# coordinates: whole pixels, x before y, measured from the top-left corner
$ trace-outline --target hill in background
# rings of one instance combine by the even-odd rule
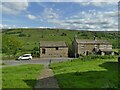
[[[97,37],[97,39],[107,40],[112,44],[114,49],[118,49],[118,38],[120,38],[120,36],[119,36],[117,31],[84,31],[72,30],[58,29],[42,28],[44,29],[39,28],[41,29],[33,28],[29,28],[31,29],[4,29],[2,33],[2,39],[3,39],[2,43],[4,42],[4,38],[7,37],[13,38],[14,40],[14,38],[18,41],[22,43],[22,47],[18,49],[20,50],[15,53],[17,56],[18,52],[20,54],[24,52],[30,52],[34,50],[37,51],[39,50],[39,45],[40,41],[66,41],[70,49],[71,49],[71,44],[75,36],[77,36],[77,38],[82,39],[94,39],[94,37]],[[70,52],[72,50],[68,51]]]

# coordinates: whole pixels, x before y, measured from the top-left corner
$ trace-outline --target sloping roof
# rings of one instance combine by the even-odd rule
[[[40,47],[67,47],[66,42],[62,41],[41,41],[40,43]]]
[[[100,49],[100,51],[106,52],[110,52],[114,50],[110,49]]]
[[[76,39],[76,42],[79,43],[92,43],[105,44],[111,44],[106,40],[95,40],[83,39]]]

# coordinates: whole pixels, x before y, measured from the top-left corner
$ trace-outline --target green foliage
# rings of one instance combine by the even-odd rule
[[[40,52],[38,47],[34,47],[34,48],[31,53],[33,57],[39,57],[40,56]]]
[[[62,36],[67,36],[67,34],[63,32],[61,35]]]
[[[19,31],[16,31],[18,32],[12,31],[14,32],[6,32],[6,34],[19,34],[23,32]]]
[[[4,63],[2,63],[2,65],[7,65]]]
[[[20,32],[19,37],[25,37],[28,36],[24,33],[21,33]]]
[[[2,38],[2,52],[7,54],[11,54],[15,55],[17,52],[22,46],[22,42],[20,42],[20,41],[17,37],[5,35],[3,35]]]
[[[29,35],[28,33],[28,37],[31,37],[30,33]]]
[[[2,70],[2,87],[3,89],[8,88],[29,88],[29,90],[33,90],[34,87],[36,83],[36,79],[38,76],[38,75],[41,71],[43,67],[42,65],[36,65],[32,64],[30,65],[24,65],[16,66],[8,67],[4,67]]]
[[[80,57],[81,60],[86,61],[87,60],[88,61],[98,59],[102,60],[101,59],[105,60],[106,59],[114,59],[118,57],[116,56],[112,56],[114,55],[109,56],[111,55],[100,56],[102,55],[91,55],[87,56],[83,55],[84,56]]]
[[[34,51],[39,51],[39,49],[40,48],[36,47],[35,46]]]
[[[86,60],[84,61],[80,59],[69,60],[65,62],[55,63],[51,64],[51,66],[50,66],[53,70],[56,78],[57,78],[58,83],[61,89],[68,88],[117,88],[118,86],[118,66],[117,59],[113,57],[113,59],[111,56],[111,59],[107,58],[108,59],[100,59],[100,57],[95,57],[94,59],[90,60],[88,59],[90,58],[85,58],[89,60]]]

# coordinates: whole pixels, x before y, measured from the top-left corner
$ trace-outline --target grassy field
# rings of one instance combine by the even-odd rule
[[[28,88],[32,90],[33,89],[36,82],[36,79],[37,77],[41,71],[43,67],[42,65],[29,64],[27,65],[14,66],[10,67],[4,67],[2,70],[2,87],[3,89],[8,88]]]
[[[99,59],[85,60],[83,61],[80,59],[73,60],[65,62],[57,63],[52,64],[51,67],[53,70],[56,78],[57,78],[60,88],[117,88],[118,86],[118,65],[117,60],[116,58],[110,59],[101,59],[97,58]]]

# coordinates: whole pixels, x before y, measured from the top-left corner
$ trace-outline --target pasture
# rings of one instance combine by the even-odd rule
[[[43,67],[43,65],[28,64],[28,65],[13,66],[5,67],[2,69],[2,87],[3,89],[12,88],[20,88],[18,89],[22,88],[20,89],[29,88],[31,90],[35,87],[34,86],[36,83],[37,78],[41,71]]]
[[[105,59],[104,57],[103,59],[101,58],[90,59],[88,61],[86,57],[83,61],[83,59],[78,59],[72,60],[65,62],[55,63],[51,65],[51,67],[53,70],[56,78],[57,78],[60,88],[91,88],[117,88],[118,86],[118,66],[117,59],[115,58],[109,58],[111,59],[107,58]]]

